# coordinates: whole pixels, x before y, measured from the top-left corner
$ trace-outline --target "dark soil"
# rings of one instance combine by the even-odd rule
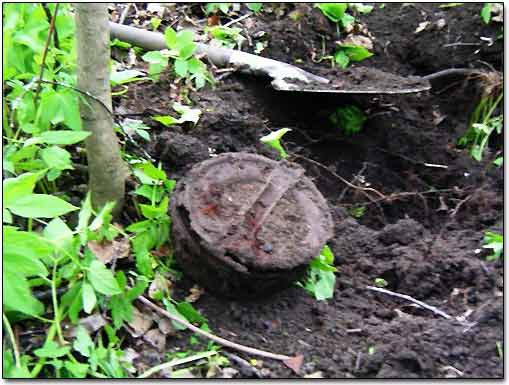
[[[131,84],[127,95],[116,100],[117,112],[141,115],[153,128],[148,153],[160,161],[171,178],[181,179],[193,164],[209,157],[209,152],[251,152],[277,159],[277,154],[260,143],[258,138],[284,126],[292,129],[283,139],[292,160],[302,165],[329,203],[336,233],[329,243],[336,257],[337,282],[333,300],[318,302],[298,286],[258,300],[232,301],[205,292],[195,305],[208,320],[213,332],[240,343],[285,355],[304,354],[304,363],[298,375],[278,361],[258,359],[261,376],[278,378],[299,377],[318,372],[324,377],[471,378],[502,378],[503,362],[497,351],[497,343],[503,344],[503,262],[485,262],[486,250],[480,248],[485,230],[503,231],[503,170],[489,166],[494,154],[491,148],[481,164],[471,159],[467,151],[456,148],[457,139],[464,134],[470,114],[479,99],[481,88],[476,78],[438,79],[430,91],[405,95],[339,95],[274,91],[265,80],[232,74],[221,79],[214,89],[206,88],[189,96],[204,113],[196,127],[163,127],[150,120],[151,114],[171,114],[170,106],[178,95],[168,82]],[[503,39],[489,45],[479,37],[495,38],[500,31],[500,24],[483,25],[478,15],[482,5],[474,3],[443,10],[436,4],[387,4],[383,10],[376,6],[371,14],[359,17],[374,39],[374,56],[353,67],[369,67],[402,76],[421,76],[451,67],[502,69]],[[265,30],[268,44],[262,55],[297,65],[306,70],[331,78],[342,76],[326,61],[315,63],[324,48],[331,53],[337,39],[336,28],[309,4],[270,4],[272,11],[244,20],[243,25],[252,36]],[[369,117],[361,133],[345,137],[327,118],[339,106],[357,104]],[[447,320],[410,302],[366,289],[378,277],[388,281],[387,289],[414,297],[451,315]],[[344,184],[336,175],[374,189],[393,199],[372,198]],[[195,282],[186,277],[176,283],[175,296],[181,299]],[[352,207],[365,206],[365,213],[357,220],[349,214]],[[186,340],[168,339],[167,349],[185,345]],[[239,377],[249,377],[241,365],[231,361]],[[413,33],[422,21],[431,22],[424,31]],[[288,14],[300,11],[301,19],[295,23]],[[199,6],[190,8],[200,18]]]

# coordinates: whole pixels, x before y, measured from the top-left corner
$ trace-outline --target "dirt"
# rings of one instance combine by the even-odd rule
[[[146,151],[161,162],[171,178],[181,179],[193,164],[209,157],[209,153],[251,152],[277,159],[277,153],[263,146],[258,139],[272,130],[290,127],[283,140],[292,160],[302,165],[329,203],[334,222],[334,238],[329,242],[339,271],[333,299],[318,302],[298,286],[257,300],[233,301],[204,292],[195,304],[215,333],[247,345],[286,355],[304,354],[304,362],[298,375],[278,361],[258,359],[261,377],[288,378],[313,374],[333,378],[503,378],[503,363],[496,346],[503,343],[503,262],[486,262],[487,250],[481,248],[484,230],[503,231],[503,170],[489,166],[495,147],[489,148],[483,162],[478,163],[455,144],[465,131],[470,113],[479,99],[481,88],[475,78],[433,80],[430,91],[404,95],[344,95],[280,92],[273,90],[267,81],[229,73],[214,87],[191,93],[189,98],[204,112],[196,127],[180,126],[165,128],[150,120],[151,114],[171,114],[170,106],[178,95],[172,83],[132,83],[126,96],[115,99],[116,110],[126,114],[139,114],[152,128],[152,140]],[[358,17],[373,38],[375,56],[351,67],[367,67],[401,76],[421,76],[450,67],[502,70],[503,39],[490,44],[480,38],[496,39],[501,24],[483,25],[479,19],[480,4],[469,4],[442,10],[435,4],[387,3],[382,10],[377,4],[372,13]],[[242,21],[252,37],[265,30],[268,44],[262,55],[294,64],[310,72],[333,77],[341,75],[327,61],[317,62],[323,48],[331,53],[338,38],[335,27],[310,5],[270,4],[272,11]],[[337,107],[351,104],[361,107],[369,117],[362,131],[352,136],[343,135],[327,118]],[[451,315],[448,319],[403,299],[366,289],[377,278],[386,279],[388,290],[411,296]],[[186,277],[174,284],[177,300],[187,295],[194,282]],[[337,176],[381,192],[382,196],[347,187]],[[239,377],[256,376],[234,360],[230,360]],[[188,340],[176,338],[167,341],[171,349],[182,348]],[[357,219],[351,216],[351,208],[365,207],[365,213]],[[302,13],[297,23],[288,16],[296,11]],[[425,30],[415,33],[419,23],[428,21]],[[195,16],[200,16],[200,8],[190,7]],[[254,358],[238,352],[245,359]]]

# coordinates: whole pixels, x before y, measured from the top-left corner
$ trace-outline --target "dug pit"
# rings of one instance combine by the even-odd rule
[[[176,257],[184,272],[210,291],[229,297],[258,297],[287,287],[303,276],[311,259],[317,255],[333,233],[332,219],[326,201],[299,165],[285,161],[275,161],[258,155],[245,153],[226,153],[198,164],[178,184],[171,199],[172,235]]]

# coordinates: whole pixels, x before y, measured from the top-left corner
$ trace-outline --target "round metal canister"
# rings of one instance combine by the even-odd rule
[[[170,209],[172,220],[171,233],[175,255],[184,272],[195,280],[198,284],[215,293],[229,297],[259,297],[289,286],[303,276],[311,259],[316,256],[333,233],[332,219],[324,198],[309,178],[304,175],[304,169],[299,165],[286,161],[275,161],[259,155],[246,153],[226,153],[195,165],[177,185],[171,198]]]

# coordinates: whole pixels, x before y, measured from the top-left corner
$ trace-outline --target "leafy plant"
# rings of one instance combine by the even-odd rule
[[[503,99],[503,94],[502,92],[495,96],[491,95],[483,97],[472,114],[470,121],[469,128],[464,136],[457,142],[460,147],[470,147],[470,153],[473,158],[478,161],[482,160],[484,152],[490,138],[494,132],[500,135],[502,134],[503,122],[503,115],[493,116],[496,109],[500,104]]]
[[[353,207],[349,209],[349,213],[352,217],[357,218],[357,219],[362,217],[365,213],[366,211],[366,207],[364,206],[356,206],[358,207]]]
[[[335,273],[337,270],[334,266],[334,256],[329,247],[326,244],[322,249],[319,255],[312,260],[309,266],[307,278],[303,282],[299,282],[298,285],[304,288],[307,292],[311,294],[318,300],[325,300],[333,297],[335,282]]]
[[[263,6],[263,3],[246,3],[247,8],[253,12],[257,13],[261,11]]]
[[[485,3],[482,8],[480,12],[480,16],[482,21],[486,24],[489,24],[491,19],[492,4],[490,3]]]
[[[131,119],[127,118],[122,123],[122,129],[116,130],[125,135],[132,137],[135,135],[137,135],[147,141],[150,141],[150,135],[147,131],[151,129],[151,127],[146,125],[140,120]]]
[[[194,42],[194,33],[188,30],[184,30],[177,33],[172,27],[167,27],[164,34],[165,40],[169,50],[155,51],[149,51],[142,56],[143,60],[149,63],[149,74],[154,80],[158,80],[162,71],[168,66],[170,58],[172,60],[173,68],[178,77],[182,78],[186,78],[195,83],[196,88],[202,88],[207,81],[213,84],[213,79],[208,72],[205,64],[201,60],[194,56],[196,49],[196,45]]]
[[[288,128],[282,128],[267,135],[260,138],[260,141],[268,146],[273,148],[277,150],[281,158],[285,159],[288,155],[282,146],[280,141],[283,135],[292,130]]]
[[[347,44],[340,44],[334,56],[334,60],[339,67],[343,69],[347,68],[350,62],[360,62],[372,56],[374,54],[364,47],[359,45]]]
[[[332,21],[339,24],[344,28],[353,23],[354,21],[354,17],[346,13],[348,7],[348,3],[320,3],[316,5],[324,15]]]
[[[483,243],[483,248],[490,249],[494,253],[486,257],[486,261],[495,261],[501,258],[503,247],[503,238],[502,234],[495,233],[493,232],[487,231],[484,238]]]
[[[176,112],[180,114],[180,118],[175,118],[171,116],[167,115],[163,116],[153,116],[152,119],[163,124],[168,127],[177,124],[181,124],[187,122],[191,122],[196,125],[201,115],[201,110],[191,108],[187,106],[182,105],[176,101],[172,107]]]
[[[215,26],[207,28],[206,27],[206,31],[217,41],[221,44],[229,48],[233,48],[236,46],[240,49],[242,42],[246,40],[240,33],[243,29],[221,26]]]
[[[361,131],[365,122],[367,119],[363,111],[359,107],[352,105],[347,105],[349,106],[339,107],[331,114],[329,118],[332,123],[338,128],[344,131],[346,135],[351,135],[357,133]]]
[[[206,14],[208,15],[213,13],[217,13],[218,10],[225,14],[228,14],[231,6],[232,6],[232,3],[207,3],[205,7]]]

